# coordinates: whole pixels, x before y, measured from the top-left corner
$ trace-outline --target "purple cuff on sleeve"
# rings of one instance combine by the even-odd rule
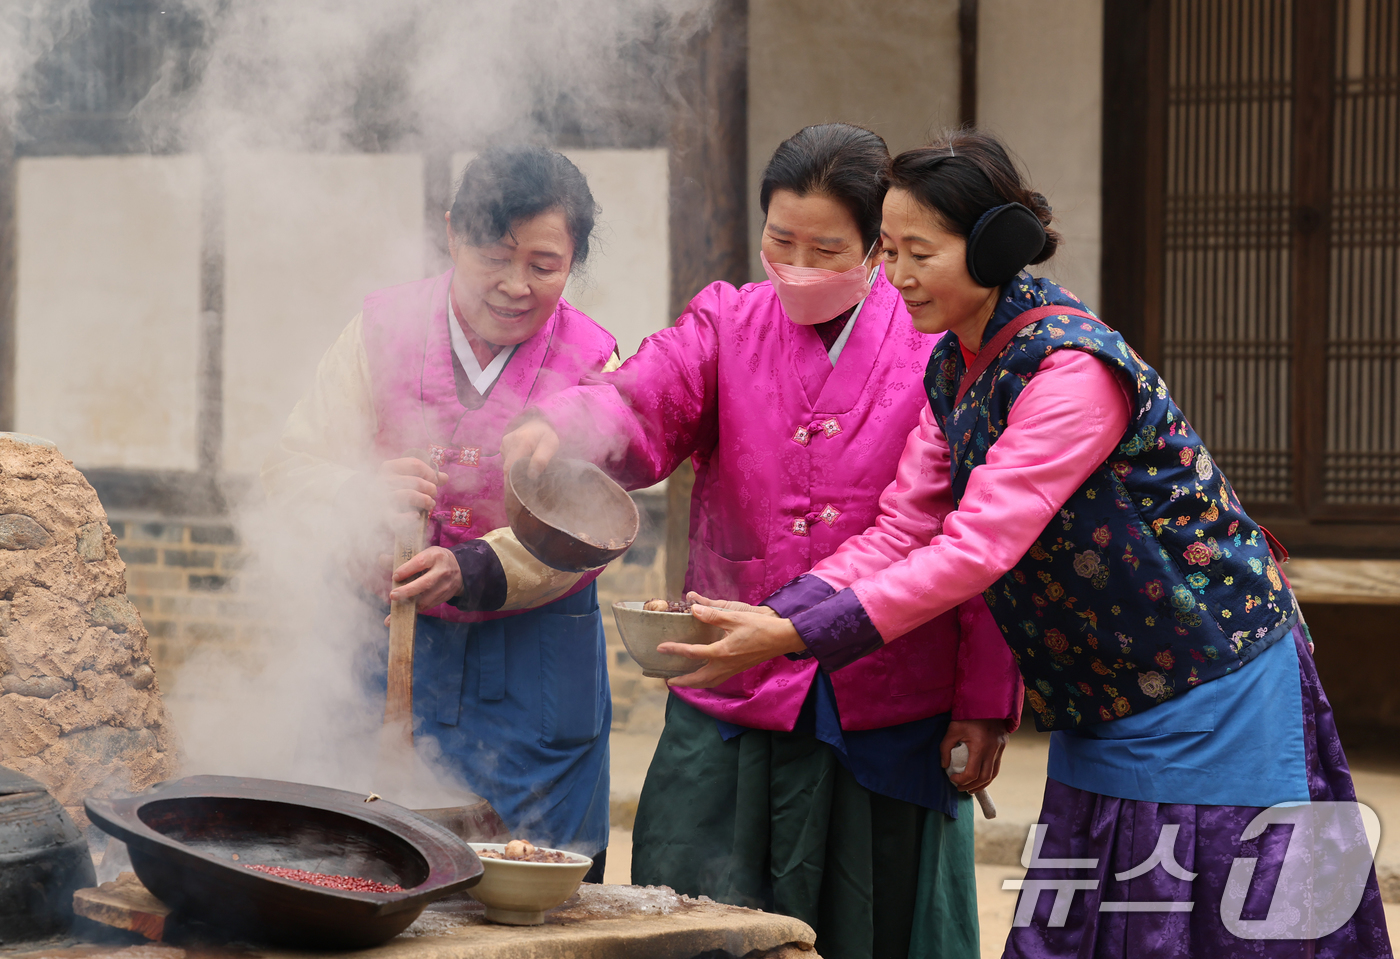
[[[790,619],[794,613],[811,607],[834,594],[834,589],[818,577],[809,573],[801,575],[776,591],[760,603],[775,610],[780,617]]]
[[[499,610],[507,598],[507,580],[502,564],[494,551],[484,540],[476,539],[455,547],[451,551],[459,564],[464,592],[449,600],[449,604],[464,612],[482,612]]]
[[[845,588],[811,607],[789,617],[800,637],[825,671],[831,673],[882,647],[884,642],[852,589]]]

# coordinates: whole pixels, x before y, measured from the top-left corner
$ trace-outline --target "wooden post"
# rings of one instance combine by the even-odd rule
[[[385,726],[396,726],[403,743],[411,745],[413,741],[412,704],[413,671],[417,607],[417,598],[392,601],[390,607],[390,636],[387,669],[386,703],[384,720]],[[427,513],[420,513],[415,525],[396,534],[392,568],[397,568],[411,559],[423,549],[427,517]]]
[[[669,136],[671,316],[680,316],[695,293],[712,281],[723,280],[739,285],[748,281],[747,200],[747,0],[716,0],[706,29],[686,42],[681,52]],[[694,478],[688,461],[671,476],[668,487],[666,574],[667,592],[673,598],[680,597],[688,561],[689,504]]]
[[[0,110],[0,431],[13,431],[15,427],[16,401],[15,384],[16,367],[17,240],[16,209],[17,168],[12,118]]]
[[[1159,367],[1162,361],[1163,252],[1164,228],[1168,0],[1148,0],[1142,3],[1106,3],[1104,10],[1104,67],[1103,71],[1101,315],[1151,364]]]
[[[1323,472],[1326,444],[1327,391],[1327,350],[1330,279],[1332,116],[1336,8],[1334,0],[1297,0],[1294,7],[1292,192],[1293,196],[1292,289],[1293,344],[1293,449],[1294,489],[1305,517],[1316,515],[1324,499]]]
[[[960,0],[958,15],[960,81],[959,98],[959,125],[964,128],[976,127],[977,113],[978,24],[979,0]]]
[[[223,427],[223,336],[225,277],[224,212],[224,165],[221,157],[207,153],[203,166],[202,207],[202,239],[200,284],[201,310],[199,388],[199,405],[197,415],[197,438],[199,470],[211,485],[216,484],[222,471]],[[217,507],[211,502],[207,507],[211,513]]]

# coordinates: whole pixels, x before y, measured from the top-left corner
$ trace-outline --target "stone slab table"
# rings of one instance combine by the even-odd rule
[[[376,948],[357,952],[317,953],[210,940],[169,920],[164,924],[163,941],[127,945],[69,940],[46,949],[6,951],[6,959],[307,959],[350,955],[363,959],[697,959],[821,959],[814,950],[815,932],[806,924],[790,917],[679,896],[666,888],[584,884],[574,898],[547,914],[543,925],[509,926],[486,922],[482,905],[464,897],[436,903],[401,935]],[[135,944],[138,937],[125,932]]]

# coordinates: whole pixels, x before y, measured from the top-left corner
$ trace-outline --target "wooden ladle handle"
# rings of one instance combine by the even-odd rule
[[[406,740],[412,743],[413,669],[417,605],[416,597],[408,600],[391,601],[389,620],[390,627],[387,672],[386,706],[384,717],[385,725],[397,724],[403,727]],[[420,511],[414,528],[399,531],[395,538],[392,568],[396,569],[421,551],[426,530],[427,514]],[[409,450],[404,457],[416,457],[430,463],[428,453],[420,450]]]

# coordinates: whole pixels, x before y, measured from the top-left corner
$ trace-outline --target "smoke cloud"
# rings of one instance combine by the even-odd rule
[[[156,47],[149,64],[127,64],[121,69],[152,73],[153,84],[133,111],[152,149],[208,153],[230,150],[316,151],[410,149],[437,144],[461,149],[489,140],[551,136],[606,137],[613,146],[660,121],[675,51],[706,22],[708,0],[402,0],[388,4],[379,0],[172,0],[153,3],[149,17],[133,19],[107,0],[11,0],[0,8],[0,104],[9,109],[45,96],[41,81],[65,74],[90,48],[84,30],[96,20],[124,23],[134,39]]]
[[[707,0],[173,0],[157,13],[165,36],[184,38],[182,44],[158,44],[152,86],[131,111],[143,142],[151,152],[193,153],[213,158],[236,153],[465,152],[493,142],[526,140],[584,146],[657,145],[663,141],[676,51],[707,22]],[[287,779],[379,794],[412,807],[448,806],[470,801],[470,785],[441,768],[431,740],[420,738],[417,757],[391,771],[379,760],[384,688],[373,688],[372,649],[384,644],[383,610],[364,600],[363,585],[387,547],[369,499],[269,504],[254,492],[234,517],[250,556],[236,592],[220,596],[229,623],[256,623],[234,645],[197,648],[179,668],[169,700],[185,748],[185,774],[212,773]],[[81,36],[97,16],[111,15],[102,0],[11,0],[0,9],[0,119],[44,108],[42,78],[75,70]]]
[[[81,30],[89,19],[89,0],[9,0],[0,7],[0,120],[8,122],[20,97],[33,93],[34,79],[31,72],[37,62],[52,52],[62,37]]]
[[[703,11],[703,0],[564,0],[488,2],[302,0],[292,4],[253,0],[203,0],[194,6],[210,35],[201,83],[188,95],[165,83],[142,107],[157,127],[168,112],[186,117],[180,126],[185,139],[206,149],[224,147],[328,150],[381,147],[386,141],[424,142],[534,136],[560,105],[580,105],[596,122],[619,118],[627,106],[614,98],[623,88],[641,82],[664,82],[666,54],[672,43],[694,29]]]

